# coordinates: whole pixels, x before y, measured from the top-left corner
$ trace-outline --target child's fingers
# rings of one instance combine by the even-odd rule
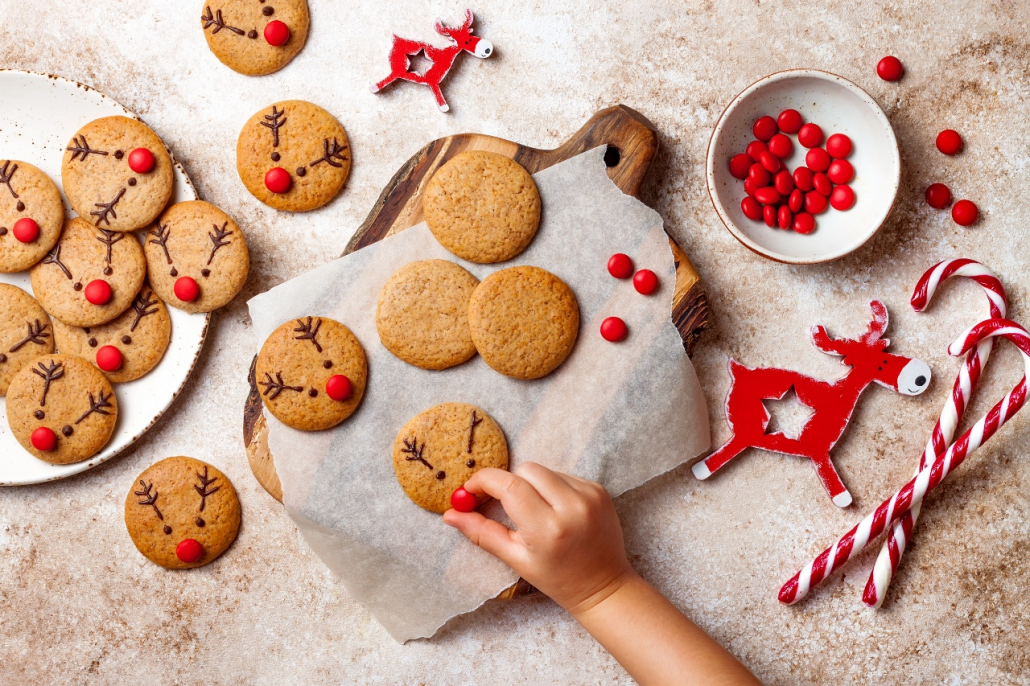
[[[444,523],[457,529],[474,544],[497,557],[508,565],[513,567],[520,562],[522,549],[513,532],[498,522],[487,518],[477,512],[463,513],[453,509],[445,511],[443,518]]]
[[[533,462],[527,462],[522,464],[516,469],[515,473],[530,483],[549,505],[557,509],[562,502],[567,502],[576,492],[570,482],[559,474],[543,466]]]
[[[486,468],[475,473],[465,484],[465,489],[474,494],[485,493],[500,501],[507,514],[517,526],[529,521],[539,521],[551,515],[553,510],[529,482],[519,476],[500,469]]]

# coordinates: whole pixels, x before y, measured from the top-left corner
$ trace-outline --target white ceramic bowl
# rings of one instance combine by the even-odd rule
[[[844,78],[823,71],[806,69],[780,72],[762,78],[737,95],[722,114],[712,134],[707,155],[707,185],[713,205],[728,230],[744,245],[758,254],[783,263],[812,264],[836,259],[856,250],[877,232],[891,212],[900,183],[900,156],[894,132],[883,111],[865,91]],[[765,114],[776,118],[786,108],[798,109],[805,122],[818,123],[827,138],[834,133],[846,133],[855,147],[847,159],[855,168],[855,177],[850,184],[857,199],[852,208],[842,212],[830,208],[816,217],[817,231],[807,235],[767,227],[762,221],[753,221],[744,216],[740,204],[744,197],[743,182],[730,175],[728,163],[733,155],[743,152],[753,137],[752,128],[755,121]],[[795,152],[785,161],[788,171],[803,165],[807,149],[798,144],[796,135],[791,135]]]

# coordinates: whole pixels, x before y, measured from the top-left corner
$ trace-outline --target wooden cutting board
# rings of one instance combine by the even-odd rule
[[[346,247],[343,256],[423,222],[422,196],[427,183],[438,168],[458,153],[470,150],[483,150],[502,154],[517,161],[533,174],[598,146],[607,146],[604,159],[611,179],[624,193],[636,197],[657,151],[658,145],[655,129],[647,119],[632,109],[619,105],[598,112],[566,142],[552,150],[539,150],[487,135],[461,134],[435,140],[416,153],[391,179],[368,216]],[[676,285],[673,298],[672,319],[679,332],[688,355],[692,353],[709,320],[708,305],[700,277],[681,248],[669,238],[676,265]],[[267,443],[267,426],[255,377],[256,355],[249,371],[250,390],[244,409],[243,433],[250,466],[258,481],[270,495],[281,502],[283,497],[281,485]],[[528,592],[532,588],[522,580],[501,596],[512,597]]]

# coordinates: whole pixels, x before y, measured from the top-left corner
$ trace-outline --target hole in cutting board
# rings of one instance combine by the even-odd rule
[[[609,144],[606,148],[603,159],[607,167],[611,168],[617,166],[621,160],[621,151],[616,147]]]

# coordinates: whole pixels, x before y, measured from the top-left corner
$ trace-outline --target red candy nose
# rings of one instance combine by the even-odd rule
[[[195,300],[199,297],[199,285],[192,277],[184,276],[177,279],[174,285],[173,289],[176,296],[180,301],[187,302],[191,302]]]
[[[110,285],[106,281],[97,279],[88,283],[84,291],[84,295],[87,301],[95,305],[102,305],[106,304],[111,300],[112,294],[112,290]]]
[[[153,168],[155,164],[155,159],[153,154],[147,148],[136,148],[129,153],[128,158],[128,165],[134,172],[142,174],[150,172]]]
[[[623,320],[618,317],[608,317],[601,323],[600,332],[604,339],[611,342],[616,342],[621,340],[627,335],[627,327]]]
[[[267,43],[273,46],[282,46],[289,40],[290,34],[289,28],[282,21],[274,20],[267,24],[264,30],[264,37]]]
[[[39,235],[39,228],[37,222],[30,218],[23,218],[15,222],[12,231],[15,239],[22,243],[30,243],[36,240]]]
[[[332,399],[338,401],[342,401],[346,400],[351,396],[352,390],[352,385],[349,379],[343,375],[333,375],[327,380],[325,390],[327,395]]]
[[[477,506],[477,497],[462,487],[460,487],[451,494],[451,504],[452,508],[460,512],[472,512]]]
[[[199,542],[193,539],[185,539],[176,546],[176,555],[183,563],[190,564],[196,562],[203,556],[203,547]]]
[[[50,429],[46,427],[39,427],[32,432],[30,439],[31,443],[36,450],[43,452],[47,452],[52,450],[56,447],[57,439],[55,433]]]
[[[620,279],[628,278],[633,273],[633,264],[631,258],[627,255],[622,253],[618,253],[611,256],[608,262],[607,268],[611,276]]]
[[[658,277],[653,271],[646,269],[641,269],[633,276],[633,283],[636,290],[641,294],[648,295],[654,292],[658,286]]]
[[[284,169],[280,167],[273,167],[267,171],[264,180],[265,186],[270,192],[280,194],[285,193],[290,190],[292,183],[292,179],[289,173]]]
[[[121,352],[117,347],[110,345],[105,345],[99,349],[96,355],[96,364],[102,370],[108,372],[114,372],[121,368],[123,363],[123,357]]]

